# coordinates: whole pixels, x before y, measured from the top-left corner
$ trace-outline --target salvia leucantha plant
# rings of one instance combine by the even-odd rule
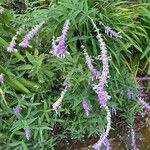
[[[119,41],[123,41],[123,33],[113,27],[109,27],[108,21],[106,17],[95,18],[97,11],[95,8],[89,9],[87,1],[73,1],[62,1],[60,4],[56,5],[44,11],[43,15],[39,14],[39,18],[35,18],[36,14],[33,15],[33,20],[28,20],[25,15],[24,20],[28,22],[23,25],[20,23],[10,23],[10,18],[7,20],[10,14],[7,10],[2,9],[0,19],[3,21],[0,26],[6,30],[8,25],[15,25],[18,30],[12,29],[8,31],[6,35],[1,34],[0,69],[1,121],[1,149],[55,149],[56,141],[60,141],[67,135],[79,139],[96,135],[100,136],[99,140],[93,145],[93,149],[100,149],[103,144],[108,150],[112,148],[109,139],[109,134],[111,129],[112,119],[113,115],[120,115],[124,117],[129,125],[131,130],[132,148],[135,150],[137,149],[135,138],[134,123],[136,113],[140,111],[143,107],[146,109],[150,108],[149,104],[145,102],[143,96],[138,92],[142,87],[137,86],[136,81],[129,72],[125,64],[121,60],[116,60],[115,51],[111,50],[120,48]],[[57,15],[44,17],[47,13],[53,15],[54,9]],[[56,130],[61,127],[61,131]],[[121,66],[115,64],[121,63]],[[51,29],[48,24],[53,27]],[[63,16],[62,14],[68,14]]]

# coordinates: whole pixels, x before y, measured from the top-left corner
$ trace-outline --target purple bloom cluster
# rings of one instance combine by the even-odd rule
[[[19,42],[19,46],[24,47],[24,48],[31,47],[29,44],[30,40],[35,36],[44,23],[45,22],[41,22],[41,23],[37,25],[33,28],[32,27],[31,31],[28,32],[25,36],[21,42],[20,44]]]
[[[55,56],[62,58],[64,58],[66,54],[70,54],[69,53],[66,49],[65,40],[66,42],[67,33],[69,28],[70,22],[69,20],[66,20],[63,28],[61,36],[56,38],[56,41],[54,36],[53,38],[52,41],[52,51],[49,53],[51,53]]]
[[[0,74],[0,83],[2,84],[4,82],[4,78],[3,74]]]
[[[31,133],[30,132],[30,128],[25,128],[25,135],[27,140],[30,140]]]
[[[13,110],[14,110],[14,113],[20,113],[22,110],[21,106],[17,105]]]
[[[111,37],[120,38],[122,38],[122,35],[121,37],[120,32],[113,31],[110,27],[106,26],[105,29],[105,33]]]
[[[97,80],[99,78],[101,74],[100,71],[99,71],[95,68],[94,67],[92,64],[92,60],[93,61],[87,52],[84,46],[82,45],[81,47],[83,50],[85,56],[86,62],[90,71],[91,71],[96,78]]]
[[[90,106],[89,105],[87,100],[83,100],[82,103],[82,105],[85,111],[87,116],[88,116],[91,110]]]

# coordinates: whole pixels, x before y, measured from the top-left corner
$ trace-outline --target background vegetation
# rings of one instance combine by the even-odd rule
[[[110,73],[111,77],[108,84],[107,90],[111,98],[108,104],[110,109],[116,109],[118,117],[122,117],[129,125],[133,125],[136,113],[140,111],[142,107],[128,97],[127,92],[130,88],[136,96],[138,93],[136,88],[137,84],[134,78],[138,75],[149,75],[150,73],[150,19],[150,1],[141,1],[99,0],[39,0],[37,1],[25,1],[25,3],[12,1],[1,1],[1,5],[5,8],[4,13],[0,15],[0,73],[4,73],[4,84],[1,84],[0,91],[1,108],[0,109],[0,126],[1,130],[0,139],[0,148],[5,149],[24,149],[54,149],[56,143],[66,136],[76,139],[80,139],[86,136],[90,137],[94,135],[98,135],[103,132],[106,124],[105,115],[105,111],[99,108],[97,97],[88,81],[91,74],[87,67],[81,47],[82,44],[86,45],[89,54],[96,57],[101,53],[91,24],[87,16],[91,16],[96,23],[104,37],[110,55],[112,59],[110,63]],[[60,59],[50,55],[52,37],[60,35],[64,23],[66,19],[70,19],[71,23],[67,39],[67,47],[70,54],[64,59]],[[32,48],[22,48],[17,46],[18,52],[9,53],[6,51],[9,43],[16,32],[21,27],[22,31],[17,40],[18,44],[28,30],[43,21],[46,23],[31,42]],[[61,108],[57,115],[52,109],[52,105],[60,95],[63,88],[63,83],[66,78],[70,80],[71,86],[67,92],[63,101]],[[107,26],[110,26],[113,30],[121,32],[122,38],[118,39],[109,37],[104,31],[104,27],[100,22]],[[82,100],[87,98],[93,110],[87,118],[82,107]],[[25,140],[24,129],[28,127],[31,129],[31,137],[30,141]],[[17,105],[21,106],[23,110],[18,114],[14,114],[13,109]],[[100,70],[102,65],[95,59],[95,66]]]

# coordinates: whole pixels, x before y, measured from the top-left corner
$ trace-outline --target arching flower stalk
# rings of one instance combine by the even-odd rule
[[[67,82],[65,79],[64,84],[65,88],[64,89],[61,93],[60,96],[57,101],[53,103],[52,108],[52,110],[56,111],[57,114],[57,111],[61,106],[62,101],[68,89],[69,86],[70,88],[70,84],[68,80]]]
[[[41,23],[37,25],[28,32],[25,36],[21,42],[20,44],[19,42],[19,46],[26,48],[29,47],[31,48],[33,46],[29,45],[30,40],[34,37],[42,26],[43,26],[44,22],[45,21],[41,22]]]
[[[99,77],[99,81],[98,85],[97,85],[94,87],[95,91],[98,95],[100,105],[103,107],[105,107],[107,102],[107,100],[109,97],[107,93],[104,88],[105,88],[105,86],[107,83],[107,78],[109,78],[108,73],[109,75],[109,65],[108,63],[109,59],[107,55],[107,50],[106,45],[102,37],[102,35],[103,34],[99,33],[99,29],[97,27],[92,18],[89,17],[92,23],[96,33],[97,33],[97,37],[99,44],[99,46],[101,50],[101,59],[103,66],[103,70],[101,76]]]
[[[111,114],[109,108],[108,110],[108,106],[106,106],[104,107],[107,113],[106,119],[107,121],[107,125],[106,130],[103,135],[102,138],[101,136],[97,143],[93,145],[93,148],[96,150],[100,150],[100,149],[102,145],[103,143],[104,145],[104,143],[107,138],[109,134],[109,132],[111,128]],[[107,148],[109,148],[108,146]]]
[[[4,75],[2,74],[0,74],[0,83],[3,84],[4,82]]]
[[[95,68],[94,67],[92,63],[94,61],[92,59],[87,52],[87,51],[83,45],[80,47],[84,50],[83,51],[86,61],[87,65],[89,69],[93,74],[96,78],[97,79],[100,77],[101,73]]]
[[[15,48],[16,44],[16,40],[18,35],[20,35],[22,28],[18,28],[20,29],[16,32],[15,36],[13,36],[13,37],[8,47],[7,46],[7,51],[11,53],[12,52],[17,52],[17,49]]]
[[[133,149],[131,150],[138,150],[136,145],[135,138],[135,131],[132,127],[131,130],[131,143],[132,141],[131,145]]]
[[[66,20],[64,24],[64,25],[61,36],[56,38],[56,41],[54,36],[53,38],[52,41],[52,50],[49,52],[51,53],[55,56],[62,58],[64,58],[66,54],[69,54],[69,52],[67,51],[65,42],[67,37],[67,33],[69,29],[70,21],[68,20]]]
[[[96,36],[98,40],[100,49],[101,49],[101,59],[103,67],[102,73],[100,77],[99,78],[99,82],[97,86],[96,84],[93,88],[97,94],[98,95],[98,99],[101,107],[102,107],[106,110],[107,114],[106,118],[107,120],[107,125],[106,130],[102,137],[101,136],[99,140],[93,147],[94,149],[99,150],[107,137],[108,137],[109,132],[111,128],[111,114],[109,109],[108,108],[107,104],[107,100],[111,98],[110,97],[106,91],[105,90],[105,86],[107,83],[107,78],[109,78],[108,73],[109,75],[109,65],[108,63],[109,59],[107,55],[107,50],[106,45],[102,37],[102,35],[99,31],[99,30],[94,22],[92,18],[89,17],[91,21],[95,31],[97,34],[97,36]]]
[[[87,100],[83,100],[82,103],[83,108],[85,111],[87,116],[89,116],[89,114],[91,110],[90,106],[89,105]]]

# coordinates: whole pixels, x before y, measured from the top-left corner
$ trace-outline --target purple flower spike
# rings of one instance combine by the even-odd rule
[[[22,108],[18,105],[13,109],[15,113],[20,113],[22,109]]]
[[[68,29],[69,29],[70,21],[68,20],[66,20],[63,28],[62,33],[60,37],[57,37],[56,41],[53,37],[52,44],[52,52],[49,53],[51,53],[55,56],[62,58],[64,58],[66,54],[70,54],[69,53],[66,49],[66,44],[65,43],[67,35]]]
[[[91,109],[87,101],[88,100],[83,100],[82,103],[82,105],[85,111],[87,116],[88,116],[91,110]]]
[[[0,82],[2,85],[4,81],[4,77],[3,74],[0,74]]]
[[[27,140],[30,140],[30,135],[31,137],[30,132],[30,128],[25,128],[25,136]]]
[[[45,22],[41,22],[41,23],[37,25],[33,28],[32,27],[31,31],[28,32],[23,39],[21,43],[19,43],[19,46],[26,48],[29,47],[31,48],[32,46],[29,45],[29,41],[35,36],[44,23]]]
[[[120,38],[122,38],[120,34],[120,32],[113,31],[111,28],[106,26],[105,29],[105,33],[111,37]]]

